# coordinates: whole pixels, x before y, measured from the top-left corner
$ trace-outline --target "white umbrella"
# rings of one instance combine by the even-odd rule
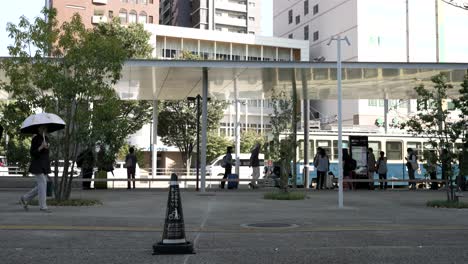
[[[33,134],[37,133],[40,126],[46,126],[49,133],[52,132],[63,129],[66,125],[64,121],[58,116],[54,114],[50,113],[41,113],[32,115],[25,119],[21,127],[21,132],[27,134]]]

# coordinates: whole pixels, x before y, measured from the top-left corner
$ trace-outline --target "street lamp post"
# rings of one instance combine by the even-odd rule
[[[345,41],[350,47],[350,43],[347,37],[342,38],[340,35],[338,35],[331,38],[327,45],[331,45],[332,40],[337,42],[337,72],[338,108],[338,160],[339,182],[339,191],[338,204],[339,208],[343,208],[343,162],[342,157],[343,159],[342,146],[342,72],[341,49],[341,41]]]

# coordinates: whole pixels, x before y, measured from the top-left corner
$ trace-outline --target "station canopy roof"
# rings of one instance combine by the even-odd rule
[[[299,99],[307,98],[313,100],[337,99],[336,62],[300,62],[256,61],[192,61],[170,60],[129,60],[125,64],[122,74],[122,78],[115,88],[122,99],[137,100],[182,100],[202,93],[203,73],[203,68],[208,69],[209,97],[222,100],[234,100],[234,85],[236,82],[240,99],[268,99],[274,94],[279,94],[284,91],[283,95],[290,97],[295,86]],[[446,73],[450,82],[456,87],[450,91],[450,96],[454,97],[458,95],[459,86],[468,70],[468,63],[383,63],[361,62],[342,62],[342,77],[343,99],[407,99],[416,98],[414,87],[423,84],[427,87],[432,87],[431,77],[442,72]],[[0,78],[4,79],[4,73],[0,72]]]

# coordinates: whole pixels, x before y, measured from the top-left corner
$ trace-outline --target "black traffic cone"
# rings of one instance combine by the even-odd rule
[[[173,173],[171,176],[170,188],[169,192],[166,216],[163,234],[162,241],[153,245],[153,254],[194,254],[193,244],[185,239],[185,229],[184,225],[182,205],[177,175]]]

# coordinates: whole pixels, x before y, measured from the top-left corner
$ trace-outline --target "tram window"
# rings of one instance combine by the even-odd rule
[[[309,161],[313,161],[313,159],[315,155],[315,145],[313,140],[312,139],[309,143],[309,149],[308,151],[309,155],[308,159],[309,157]]]
[[[386,142],[386,148],[387,152],[386,155],[388,160],[402,160],[402,142]]]
[[[326,152],[327,155],[330,156],[331,150],[331,141],[329,140],[317,140],[317,147],[319,147],[323,148]]]
[[[463,152],[463,143],[455,143],[455,146],[454,153],[458,155],[459,154],[462,152]]]
[[[339,141],[335,140],[333,142],[333,160],[338,160],[338,142]],[[345,149],[349,149],[349,145],[348,141],[344,140],[342,142],[342,148]]]
[[[380,157],[380,151],[382,150],[381,146],[381,142],[373,141],[369,141],[368,143],[368,147],[373,149],[373,153],[376,158]]]
[[[412,148],[414,153],[415,154],[419,157],[417,158],[421,158],[422,150],[421,146],[422,146],[420,142],[407,142],[407,148]]]
[[[427,142],[423,144],[423,158],[426,159],[430,156],[428,156],[430,150],[434,150],[434,148],[431,143],[430,143]]]
[[[299,160],[304,160],[304,140],[299,140],[298,143],[298,154]],[[314,157],[315,151],[314,147],[315,145],[313,140],[309,141],[308,157],[309,161],[312,161]]]
[[[299,160],[303,160],[304,158],[304,140],[299,140],[298,143],[298,154]]]

